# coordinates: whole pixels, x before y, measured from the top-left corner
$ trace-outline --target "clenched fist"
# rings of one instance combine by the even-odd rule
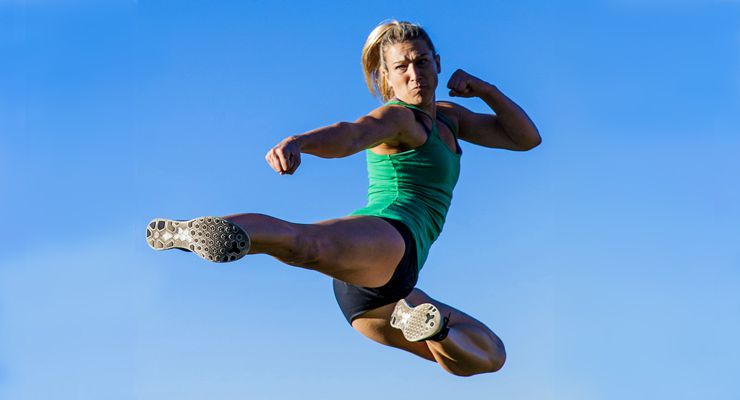
[[[462,97],[466,98],[473,97],[480,97],[491,85],[460,69],[459,69],[453,73],[453,74],[448,82],[447,86],[450,90],[449,95],[453,97]]]
[[[293,174],[300,164],[301,162],[301,152],[299,141],[294,137],[288,137],[269,150],[265,158],[270,167],[281,174]]]

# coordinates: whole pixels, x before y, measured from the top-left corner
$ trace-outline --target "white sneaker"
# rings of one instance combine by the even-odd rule
[[[246,255],[250,247],[250,240],[246,232],[239,226],[221,218],[215,217],[202,217],[187,221],[180,221],[158,218],[153,220],[148,224],[146,234],[147,242],[152,249],[159,250],[179,249],[192,252],[207,260],[215,262],[227,262],[239,259]]]
[[[404,337],[409,341],[415,342],[430,339],[439,333],[444,327],[443,318],[437,308],[433,305],[429,303],[425,303],[412,308],[409,305],[404,299],[400,299],[397,303],[392,314],[390,322],[392,327],[402,330]]]

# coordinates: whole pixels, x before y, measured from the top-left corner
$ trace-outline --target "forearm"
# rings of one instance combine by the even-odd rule
[[[512,141],[520,145],[525,148],[531,148],[537,146],[541,142],[541,138],[536,127],[521,107],[520,107],[505,95],[495,86],[489,84],[487,88],[480,97],[496,114],[498,122]]]
[[[355,153],[355,137],[351,123],[343,122],[339,122],[332,125],[323,127],[298,135],[291,137],[299,144],[301,153],[305,153],[324,158],[336,158],[345,157]]]

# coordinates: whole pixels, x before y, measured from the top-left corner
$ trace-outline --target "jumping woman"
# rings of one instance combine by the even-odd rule
[[[362,62],[367,85],[371,93],[382,98],[384,104],[352,123],[342,122],[286,138],[267,152],[266,161],[279,174],[293,174],[301,163],[301,152],[328,159],[346,157],[365,150],[369,177],[368,204],[347,216],[310,224],[293,223],[262,214],[247,213],[218,217],[202,217],[187,221],[156,218],[147,227],[147,243],[156,250],[182,249],[214,262],[234,261],[248,254],[268,254],[288,265],[317,271],[333,278],[334,293],[341,310],[352,327],[374,341],[401,349],[436,363],[452,374],[464,376],[497,371],[503,366],[506,356],[503,343],[486,325],[461,311],[434,299],[415,286],[432,244],[441,233],[459,174],[462,151],[457,140],[461,139],[484,147],[523,151],[536,147],[541,141],[538,131],[524,111],[494,86],[461,70],[454,72],[447,85],[450,97],[481,98],[494,113],[480,115],[452,102],[437,102],[435,96],[441,64],[431,39],[419,25],[394,20],[377,26],[370,34],[362,50]]]

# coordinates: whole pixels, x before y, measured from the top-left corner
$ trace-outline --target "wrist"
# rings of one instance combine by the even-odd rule
[[[484,81],[484,86],[483,86],[481,98],[491,98],[496,96],[500,92],[496,86],[492,84],[485,82]]]
[[[303,135],[294,135],[287,138],[287,141],[297,146],[300,152],[302,150],[305,143],[305,141]]]

